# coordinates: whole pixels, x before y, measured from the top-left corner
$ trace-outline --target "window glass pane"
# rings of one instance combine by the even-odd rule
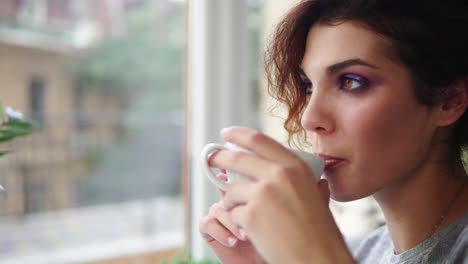
[[[0,258],[2,263],[94,263],[105,260],[135,261],[130,256],[138,256],[141,262],[146,256],[157,264],[156,253],[161,254],[169,250],[182,248],[184,241],[184,214],[181,187],[183,137],[182,108],[182,80],[186,30],[185,23],[186,3],[182,0],[98,0],[62,1],[54,0],[28,1],[6,0],[0,2],[0,99],[4,106],[11,105],[39,124],[32,135],[1,143],[0,150],[14,150],[0,159],[0,185],[4,186],[7,196],[0,196]]]
[[[32,119],[42,124],[45,120],[44,112],[45,110],[45,82],[42,78],[34,77],[30,82],[29,89],[29,93],[30,103],[29,107]]]

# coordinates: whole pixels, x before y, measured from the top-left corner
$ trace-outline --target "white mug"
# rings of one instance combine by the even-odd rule
[[[211,143],[206,145],[203,149],[201,155],[201,167],[203,172],[214,185],[223,190],[227,190],[228,186],[233,183],[238,182],[246,182],[251,181],[251,178],[239,174],[231,170],[226,170],[226,175],[228,179],[226,182],[221,180],[217,178],[215,173],[212,168],[210,168],[208,164],[208,160],[211,155],[217,151],[222,150],[240,151],[255,155],[255,154],[237,145],[228,142],[224,145],[215,143]],[[323,159],[320,157],[307,152],[302,151],[293,149],[289,149],[309,166],[314,176],[318,181],[323,173],[325,163]]]

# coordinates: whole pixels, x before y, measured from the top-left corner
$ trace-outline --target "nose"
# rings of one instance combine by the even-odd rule
[[[310,96],[305,109],[301,119],[301,123],[305,130],[310,132],[314,132],[315,134],[324,135],[332,133],[336,128],[333,111],[333,105],[331,101],[327,99],[327,96],[319,93],[320,92],[315,92]]]

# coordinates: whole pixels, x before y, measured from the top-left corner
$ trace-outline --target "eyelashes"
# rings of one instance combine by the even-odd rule
[[[339,90],[343,90],[345,92],[350,92],[354,93],[357,92],[362,91],[368,88],[370,84],[367,78],[360,75],[354,74],[344,74],[338,77],[337,84]],[[308,95],[312,94],[313,90],[313,84],[305,75],[301,74],[300,77],[301,83],[300,83],[302,91],[308,96]]]
[[[301,86],[302,92],[303,90],[306,95],[310,95],[312,93],[313,89],[311,81],[305,77],[301,76]]]

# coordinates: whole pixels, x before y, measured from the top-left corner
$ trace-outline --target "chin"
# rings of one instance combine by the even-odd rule
[[[330,193],[330,198],[338,202],[348,202],[364,198],[372,194],[364,191],[365,185],[352,180],[354,178],[352,173],[346,172],[342,170],[338,171],[337,169],[327,171],[323,174],[323,178],[327,180],[328,182]]]
[[[335,201],[340,202],[348,202],[364,198],[365,197],[369,196],[369,194],[365,193],[367,194],[362,193],[362,190],[352,188],[349,186],[345,184],[334,184],[334,182],[329,180],[330,198]]]
[[[335,193],[331,192],[330,194],[330,198],[335,201],[340,202],[348,202],[360,199],[365,197],[363,197],[347,194],[339,193]]]

